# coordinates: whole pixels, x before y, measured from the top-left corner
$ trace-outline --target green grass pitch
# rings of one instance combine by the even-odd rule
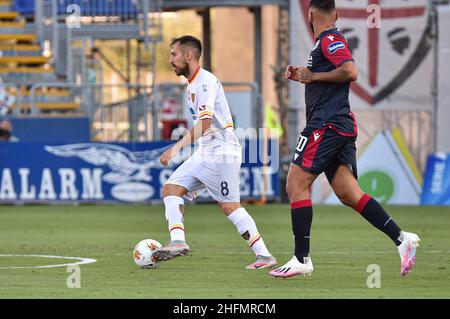
[[[296,277],[288,279],[278,279],[270,277],[267,270],[246,270],[245,266],[254,260],[253,253],[216,205],[188,205],[185,221],[188,242],[193,250],[191,255],[164,262],[155,270],[142,270],[135,265],[132,258],[132,250],[135,244],[144,238],[153,238],[164,244],[169,238],[162,205],[150,206],[0,206],[0,255],[14,254],[49,255],[94,258],[96,263],[81,266],[81,288],[68,289],[66,282],[69,274],[66,267],[13,269],[9,267],[48,265],[74,261],[41,258],[0,256],[0,298],[239,298],[297,298],[450,298],[450,207],[388,207],[389,213],[404,230],[418,233],[422,240],[417,255],[414,271],[405,278],[400,276],[400,261],[397,250],[391,241],[348,207],[315,206],[311,242],[312,248],[311,255],[315,269],[311,277]],[[289,206],[276,204],[264,206],[246,205],[247,209],[254,218],[268,247],[281,264],[292,257],[293,245]],[[372,264],[380,265],[381,272],[381,288],[368,289],[367,284],[368,274],[367,267]]]

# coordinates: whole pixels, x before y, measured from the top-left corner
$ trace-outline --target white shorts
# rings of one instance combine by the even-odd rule
[[[166,184],[173,184],[181,186],[185,188],[190,192],[197,191],[206,188],[211,197],[218,202],[240,202],[240,176],[241,156],[227,156],[224,159],[224,155],[208,155],[197,151],[187,160],[183,164],[179,166],[167,181]]]

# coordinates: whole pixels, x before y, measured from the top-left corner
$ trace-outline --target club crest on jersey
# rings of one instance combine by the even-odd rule
[[[334,42],[329,45],[327,50],[330,54],[334,54],[336,52],[341,49],[345,49],[345,44],[343,42],[339,41],[338,42]]]
[[[192,93],[191,96],[192,103],[196,102],[195,101],[195,93]]]

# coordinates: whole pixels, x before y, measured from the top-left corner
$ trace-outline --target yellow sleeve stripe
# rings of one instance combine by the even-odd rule
[[[199,114],[199,118],[201,118],[205,116],[213,117],[213,113],[208,111],[204,111],[200,113]]]
[[[227,128],[232,127],[235,125],[232,123],[227,123],[224,128],[226,129]]]

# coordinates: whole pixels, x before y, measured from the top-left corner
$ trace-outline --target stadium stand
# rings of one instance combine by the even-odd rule
[[[44,56],[43,40],[35,26],[36,1],[22,0],[0,0],[0,77],[3,83],[7,83],[6,91],[17,99],[11,107],[14,114],[26,113],[63,113],[67,114],[82,113],[80,102],[75,95],[80,93],[68,87],[60,87],[49,89],[39,87],[33,95],[31,91],[31,85],[38,83],[65,83],[73,81],[60,72],[56,62],[60,64],[66,59],[64,51],[58,51],[54,57],[49,52]],[[56,3],[59,23],[68,15],[67,8],[71,5],[79,5],[81,17],[118,17],[123,21],[133,20],[138,22],[138,14],[137,1],[125,0],[111,0],[89,1],[81,0],[59,1],[43,0],[41,5],[49,7]],[[139,36],[139,31],[130,36]],[[99,26],[100,33],[104,30]],[[84,31],[89,33],[92,29]],[[116,35],[121,33],[116,31]]]
[[[67,15],[67,7],[72,4],[78,5],[80,7],[82,16],[102,16],[108,17],[115,16],[119,16],[123,18],[134,18],[137,16],[138,12],[135,1],[127,0],[99,0],[95,1],[79,0],[66,0],[62,1],[58,1],[58,5],[57,9],[58,15]],[[25,17],[33,17],[35,12],[35,0],[18,0],[14,2],[13,9]]]
[[[136,40],[139,47],[145,45],[147,49],[161,39],[149,36],[152,29],[158,29],[150,34],[159,34],[160,24],[154,23],[155,15],[149,15],[149,24],[142,17],[155,10],[155,1],[118,0],[100,0],[96,1],[76,0],[41,0],[37,1],[19,0],[0,0],[0,116],[10,116],[22,141],[37,140],[50,140],[41,134],[38,126],[48,127],[51,123],[42,119],[57,119],[61,124],[66,118],[67,124],[58,127],[65,128],[88,130],[80,135],[85,137],[74,139],[79,141],[90,135],[91,127],[84,125],[72,125],[74,119],[87,118],[93,127],[110,116],[114,123],[117,114],[127,114],[133,117],[136,101],[148,101],[145,94],[143,99],[137,87],[129,82],[117,85],[115,89],[108,83],[102,83],[102,67],[96,68],[101,63],[95,59],[100,58],[112,65],[100,51],[94,58],[97,47],[93,47],[90,54],[86,49],[85,42],[81,44],[76,39],[93,41],[124,40]],[[30,124],[20,125],[20,120],[28,120],[32,117],[41,119],[32,125],[37,135],[32,136],[26,135],[23,128]],[[66,19],[74,14],[73,7],[82,19],[82,26],[72,29]],[[111,99],[112,93],[116,89],[128,93],[128,98]],[[93,77],[88,65],[94,65],[94,72],[100,72]],[[73,139],[61,130],[57,135]],[[128,134],[126,127],[120,134]],[[153,65],[146,61],[145,67]],[[109,125],[99,125],[104,128]]]
[[[0,76],[5,83],[13,83],[19,85],[16,87],[11,87],[7,88],[7,92],[16,97],[16,103],[12,104],[12,109],[28,110],[31,108],[29,99],[30,95],[30,86],[34,83],[53,82],[58,80],[50,63],[51,56],[44,56],[41,45],[38,41],[36,34],[27,33],[26,29],[26,22],[23,16],[15,10],[17,2],[5,1],[0,1],[0,8],[0,48],[1,53],[0,60]],[[68,89],[47,91],[41,90],[36,92],[37,100],[36,107],[40,110],[45,112],[56,111],[75,111],[80,107],[79,103],[74,103],[70,98],[70,93]],[[17,99],[19,92],[22,99]]]

